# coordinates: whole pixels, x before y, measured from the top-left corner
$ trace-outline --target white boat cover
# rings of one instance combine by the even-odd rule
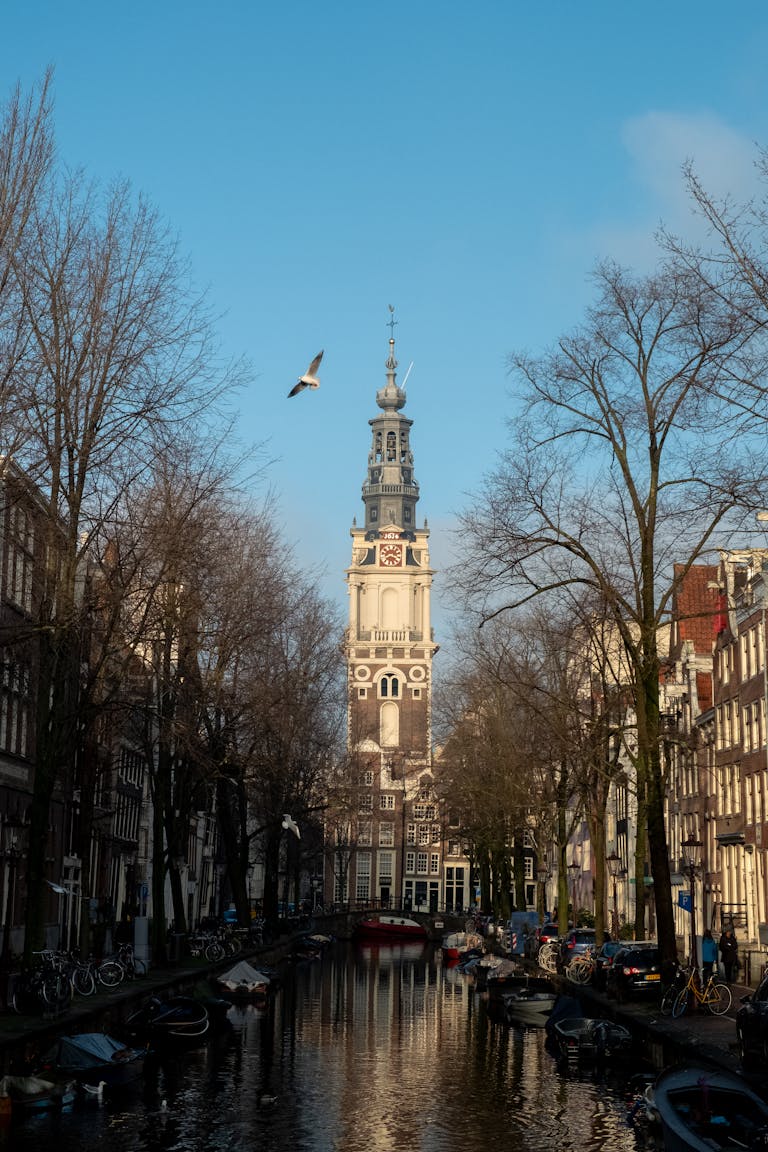
[[[260,984],[269,985],[270,977],[251,966],[248,962],[243,960],[239,962],[232,968],[226,972],[220,974],[217,978],[219,982],[228,986],[236,986],[240,985],[255,986]]]

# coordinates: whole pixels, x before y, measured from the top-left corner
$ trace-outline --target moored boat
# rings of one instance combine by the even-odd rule
[[[216,983],[226,996],[238,999],[251,999],[266,998],[270,991],[270,976],[252,966],[245,960],[239,962],[230,969],[216,977]]]
[[[444,959],[451,962],[458,961],[472,953],[479,955],[484,951],[483,939],[479,934],[468,932],[460,931],[446,934],[442,939],[441,950]]]
[[[552,1034],[557,1043],[560,1055],[570,1063],[596,1062],[622,1055],[629,1055],[632,1047],[632,1036],[628,1029],[621,1025],[609,1020],[580,1017],[566,1017],[556,1020],[552,1025]]]
[[[56,1110],[70,1106],[76,1100],[76,1089],[74,1081],[60,1083],[34,1076],[6,1075],[0,1079],[0,1115],[13,1117],[24,1114]]]
[[[665,1152],[715,1152],[736,1149],[748,1149],[752,1152],[768,1149],[768,1105],[738,1076],[728,1072],[689,1066],[669,1068],[659,1075],[652,1089],[653,1110],[662,1132]]]
[[[109,1088],[116,1088],[133,1082],[142,1075],[145,1053],[144,1047],[127,1046],[121,1041],[105,1033],[90,1032],[68,1036],[60,1036],[43,1058],[41,1068],[43,1075],[52,1075],[60,1079],[72,1079],[82,1085],[97,1086],[102,1082]]]
[[[521,986],[515,990],[504,993],[503,1000],[507,1022],[511,1024],[522,1024],[542,1027],[545,1023],[551,1012],[557,997],[556,991],[543,991]]]
[[[427,939],[427,933],[425,927],[417,921],[407,917],[383,915],[378,915],[360,920],[356,926],[355,931],[358,936],[368,939]]]
[[[202,1042],[209,1032],[210,1022],[208,1011],[204,1004],[192,997],[176,996],[164,1001],[153,996],[126,1020],[126,1032],[134,1040],[156,1048],[164,1048],[196,1044]]]

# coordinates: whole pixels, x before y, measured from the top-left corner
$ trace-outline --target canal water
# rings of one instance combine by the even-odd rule
[[[442,966],[439,950],[412,945],[374,946],[337,944],[318,961],[298,963],[287,972],[283,985],[268,1008],[233,1007],[229,1014],[231,1029],[211,1043],[145,1070],[144,1083],[122,1096],[77,1105],[63,1113],[26,1119],[0,1130],[0,1149],[7,1152],[247,1152],[486,1152],[497,1145],[517,1152],[634,1151],[638,1146],[627,1116],[622,1084],[564,1073],[545,1047],[543,1030],[512,1027],[494,1021],[489,1004],[460,971]]]

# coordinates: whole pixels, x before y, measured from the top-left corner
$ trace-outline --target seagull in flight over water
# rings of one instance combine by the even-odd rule
[[[289,814],[283,814],[282,828],[293,832],[298,839],[300,839],[300,830],[295,822]]]
[[[297,382],[288,394],[289,398],[294,396],[308,387],[312,389],[317,389],[320,385],[320,381],[315,375],[324,354],[322,349],[313,360],[309,366],[307,371]]]

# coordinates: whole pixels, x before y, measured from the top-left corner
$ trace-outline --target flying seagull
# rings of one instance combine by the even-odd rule
[[[52,890],[57,894],[66,894],[67,889],[60,885],[50,881],[46,879],[45,881]]]
[[[323,356],[323,350],[321,350],[313,360],[305,374],[299,378],[297,382],[288,394],[289,398],[294,396],[308,387],[312,389],[317,389],[320,385],[320,381],[315,375]]]
[[[295,822],[289,814],[284,814],[282,822],[282,828],[293,832],[298,839],[300,839],[300,830]]]

